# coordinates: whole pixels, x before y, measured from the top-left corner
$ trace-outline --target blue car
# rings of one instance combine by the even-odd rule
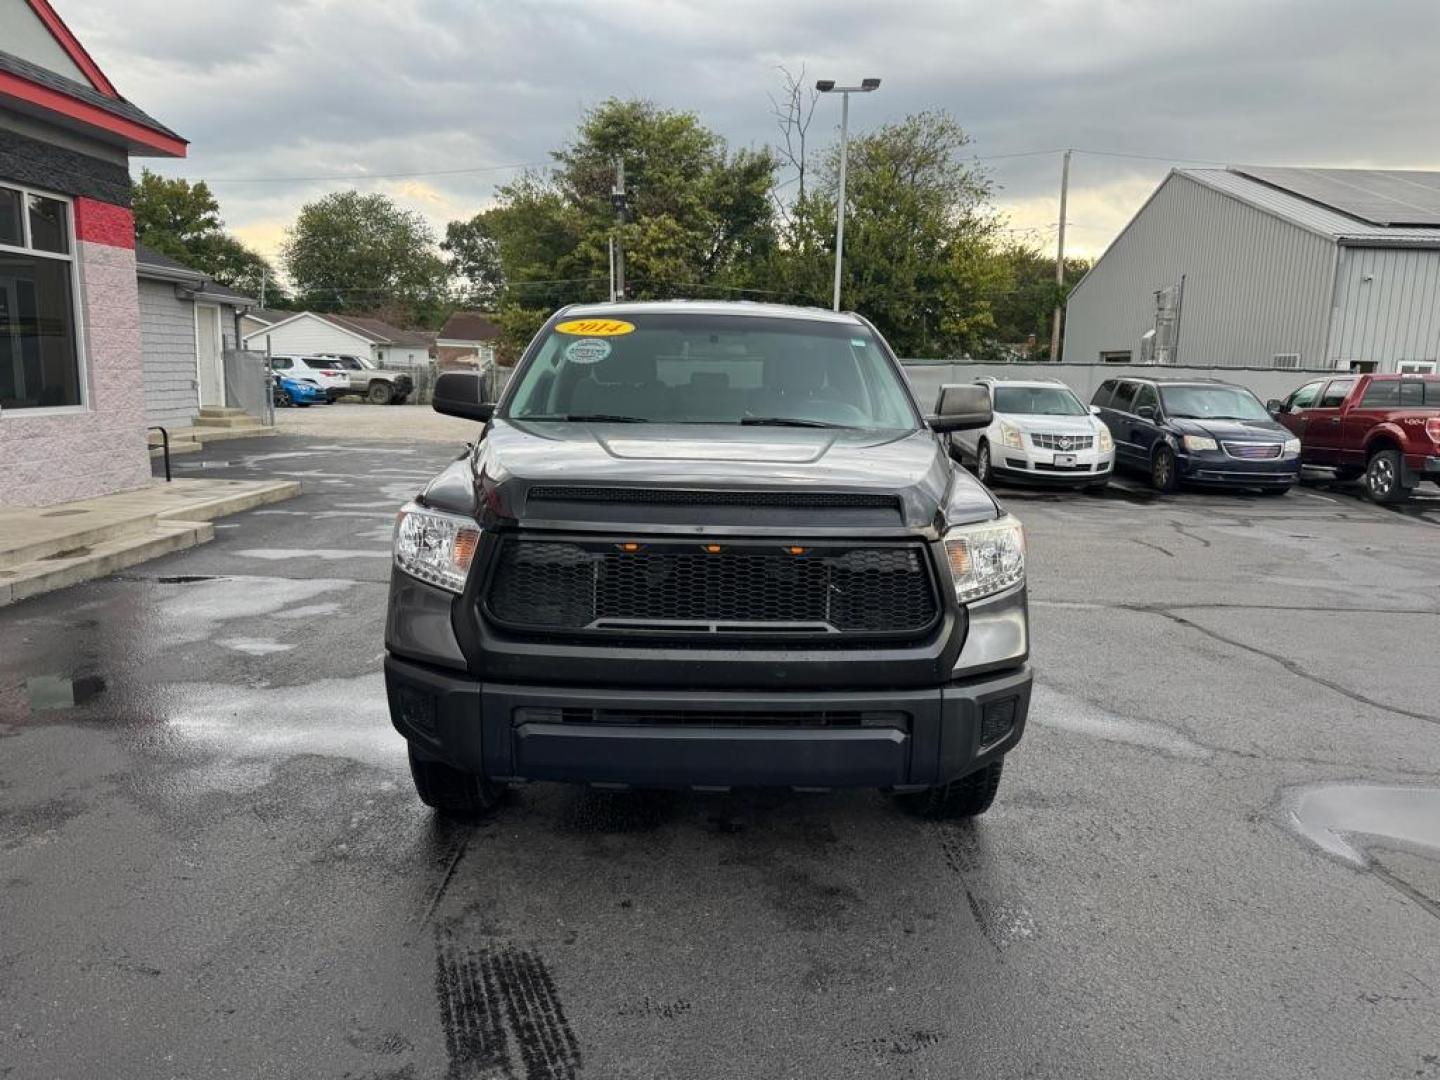
[[[1111,431],[1116,449],[1116,467],[1145,473],[1156,490],[1172,491],[1182,482],[1216,486],[1250,488],[1281,496],[1298,480],[1300,468],[1300,442],[1289,430],[1276,423],[1253,393],[1245,387],[1213,380],[1179,380],[1145,377],[1107,379],[1097,390],[1090,406]]]
[[[275,372],[272,377],[273,392],[275,405],[281,407],[295,406],[305,408],[312,404],[323,404],[329,400],[326,392],[316,385],[298,380]]]

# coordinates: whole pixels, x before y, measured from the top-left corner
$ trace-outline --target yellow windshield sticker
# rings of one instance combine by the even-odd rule
[[[591,318],[564,322],[556,325],[555,331],[562,334],[586,337],[618,336],[632,333],[635,329],[634,325],[626,321],[600,318]]]

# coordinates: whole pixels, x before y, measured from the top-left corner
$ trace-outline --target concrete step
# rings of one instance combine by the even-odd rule
[[[243,409],[226,407],[200,407],[198,416],[205,417],[248,416]]]
[[[21,523],[17,514],[0,516],[0,570],[47,560],[73,552],[83,551],[105,542],[145,535],[154,529],[159,519],[159,514],[121,515],[83,503],[32,511],[33,518]]]
[[[193,547],[214,538],[214,526],[207,521],[155,521],[152,517],[148,530],[138,534],[114,536],[87,546],[0,569],[0,607],[26,598],[111,574],[152,558]]]
[[[256,418],[243,412],[236,411],[235,413],[226,415],[205,415],[203,412],[194,419],[193,426],[197,428],[224,428],[256,426],[259,422]]]
[[[232,439],[274,436],[278,434],[277,428],[256,424],[247,427],[195,428],[189,434],[191,438],[200,443],[207,443]]]
[[[200,442],[188,438],[180,441],[172,439],[170,447],[170,453],[172,457],[198,452],[204,448]],[[158,439],[151,441],[150,455],[153,460],[163,458],[164,450]]]

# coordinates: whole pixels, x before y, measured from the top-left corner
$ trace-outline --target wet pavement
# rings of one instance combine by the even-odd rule
[[[1184,493],[1159,499],[1129,483],[1106,496],[1005,492],[1029,528],[1037,686],[1030,731],[1008,765],[996,808],[976,825],[932,825],[903,816],[880,794],[619,795],[532,784],[484,826],[438,824],[415,800],[385,707],[379,664],[392,510],[453,454],[446,446],[283,438],[214,447],[176,463],[182,474],[303,479],[302,498],[224,520],[211,544],[0,612],[0,1077],[690,1078],[695,1077],[1440,1077],[1440,534],[1440,498],[1390,512],[1325,484],[1276,498]]]

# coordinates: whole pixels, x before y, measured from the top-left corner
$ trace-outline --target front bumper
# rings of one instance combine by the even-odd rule
[[[1056,457],[1063,457],[1062,453],[1036,449],[1018,450],[1012,447],[994,447],[992,451],[992,471],[1008,481],[1047,484],[1085,485],[1103,481],[1112,475],[1114,463],[1114,452],[1081,451],[1071,455],[1076,459],[1073,465],[1056,464]]]
[[[1283,487],[1298,483],[1300,468],[1299,457],[1262,460],[1244,460],[1221,454],[1208,453],[1202,454],[1191,453],[1177,456],[1177,471],[1180,478],[1188,482],[1210,485],[1244,487]]]
[[[392,722],[420,753],[502,781],[557,781],[619,786],[719,789],[742,786],[803,788],[866,787],[917,789],[956,779],[1000,757],[1020,740],[1026,722],[1032,678],[1027,666],[930,688],[906,690],[804,691],[691,690],[554,686],[485,682],[467,675],[389,655],[384,663]],[[881,714],[886,726],[810,726],[816,713]]]

